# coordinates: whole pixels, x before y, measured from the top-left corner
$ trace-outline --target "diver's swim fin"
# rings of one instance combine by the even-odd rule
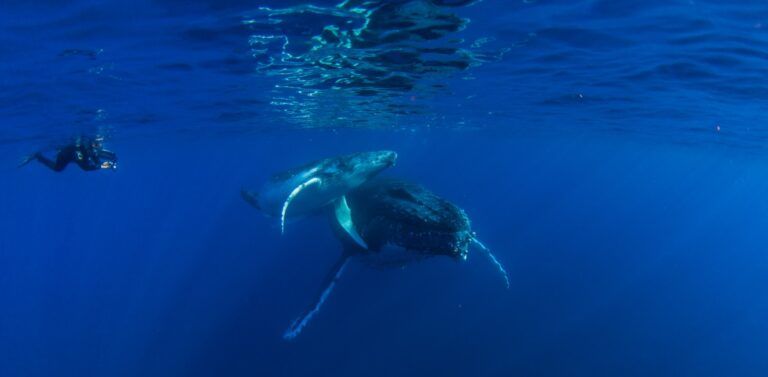
[[[318,313],[322,305],[327,299],[344,270],[349,260],[350,254],[344,253],[340,257],[335,263],[324,280],[323,289],[318,294],[313,302],[291,325],[283,334],[283,338],[287,340],[291,340],[298,336],[303,329],[307,325],[314,315]]]
[[[476,238],[472,236],[472,242],[476,244],[486,255],[497,268],[502,275],[505,281],[506,288],[509,289],[510,287],[510,283],[508,275],[506,271],[503,266],[486,246]]]
[[[357,231],[354,225],[350,208],[349,207],[344,195],[335,202],[334,209],[335,218],[341,227],[352,239],[356,243],[365,250],[369,249],[366,243],[362,238]]]
[[[19,165],[18,163],[17,167],[20,168],[28,164],[37,158],[37,153],[30,155],[20,160]]]
[[[284,233],[285,225],[285,219],[288,208],[290,204],[294,199],[302,190],[311,185],[321,183],[322,181],[319,177],[314,177],[294,188],[285,201],[282,208],[281,215],[281,234]]]

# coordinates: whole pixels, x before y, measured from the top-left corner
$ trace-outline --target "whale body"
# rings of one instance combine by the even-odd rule
[[[337,237],[343,245],[343,252],[329,271],[323,285],[313,301],[291,325],[284,335],[286,339],[294,339],[317,313],[335,286],[351,258],[357,258],[371,265],[384,267],[401,266],[416,260],[434,257],[448,257],[460,262],[466,260],[471,246],[474,245],[489,258],[501,273],[508,288],[509,281],[506,271],[490,250],[481,243],[472,230],[469,218],[462,209],[420,185],[397,180],[371,180],[345,195],[348,211],[336,211],[331,214],[331,222]]]
[[[243,189],[240,194],[247,202],[267,215],[280,218],[282,231],[284,230],[286,218],[297,218],[316,212],[333,203],[337,203],[340,210],[345,210],[344,195],[363,184],[386,169],[394,165],[398,154],[393,151],[377,151],[363,152],[327,158],[309,163],[304,165],[275,175],[257,191]]]

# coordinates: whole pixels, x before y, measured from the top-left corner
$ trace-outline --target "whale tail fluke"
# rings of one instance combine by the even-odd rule
[[[472,237],[472,242],[479,247],[497,268],[502,275],[504,279],[506,288],[509,289],[510,287],[510,283],[509,278],[507,272],[503,266],[498,260],[492,252],[480,241],[476,238]]]
[[[296,319],[293,322],[283,335],[284,340],[291,340],[297,337],[310,321],[319,311],[321,307],[333,290],[337,282],[344,270],[349,260],[349,254],[345,253],[335,263],[324,280],[323,289],[319,291],[315,299],[309,307]]]

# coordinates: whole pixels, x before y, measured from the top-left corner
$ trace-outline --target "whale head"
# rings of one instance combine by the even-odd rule
[[[397,153],[393,151],[385,150],[375,151],[361,152],[349,155],[342,156],[328,160],[328,164],[320,174],[340,182],[351,189],[356,187],[376,176],[385,170],[395,165],[397,157]]]

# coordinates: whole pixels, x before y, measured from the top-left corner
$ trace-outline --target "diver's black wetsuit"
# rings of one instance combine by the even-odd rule
[[[55,161],[46,157],[40,152],[35,153],[32,157],[54,171],[59,172],[63,171],[69,163],[74,162],[84,171],[90,171],[102,169],[101,164],[104,161],[116,162],[116,156],[113,152],[93,147],[90,140],[83,140],[82,142],[65,146],[58,151]]]

